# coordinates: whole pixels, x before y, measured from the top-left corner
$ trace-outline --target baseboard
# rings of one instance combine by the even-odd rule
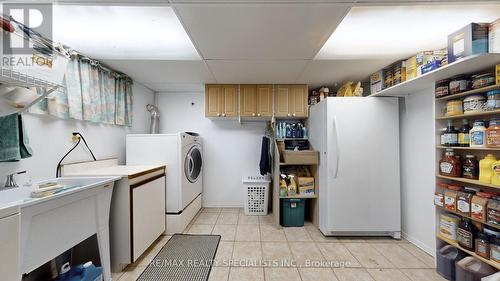
[[[182,213],[174,215],[166,215],[166,227],[165,234],[170,235],[177,233],[183,233],[187,226],[192,220],[200,210],[201,208],[202,195],[200,194],[197,198],[190,203],[183,211]]]
[[[413,237],[409,235],[406,232],[402,232],[402,237],[407,240],[411,243],[413,244],[430,255],[434,257],[436,256],[436,249],[433,249],[429,247],[424,243]]]

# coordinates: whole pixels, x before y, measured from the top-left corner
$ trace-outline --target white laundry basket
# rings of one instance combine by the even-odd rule
[[[270,179],[270,175],[264,176],[247,176],[242,178],[242,181],[246,190],[245,191],[245,215],[267,215],[268,209],[269,193]]]

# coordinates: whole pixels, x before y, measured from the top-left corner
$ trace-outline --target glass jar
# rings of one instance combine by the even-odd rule
[[[465,157],[465,159],[462,164],[462,177],[466,178],[471,179],[477,180],[479,176],[479,163],[475,156],[476,155],[468,154]]]
[[[485,133],[486,129],[485,124],[483,121],[475,121],[473,125],[473,127],[470,131],[470,147],[484,147],[486,146],[485,137]]]
[[[475,241],[477,237],[478,231],[477,227],[475,226],[469,218],[463,218],[459,224],[458,226],[457,235],[457,241],[459,245],[468,250],[473,251],[475,250]]]
[[[461,168],[462,170],[460,159],[455,156],[453,149],[446,149],[446,151],[444,157],[440,160],[439,165],[439,173],[444,176],[455,177],[460,177],[461,175]]]
[[[495,90],[487,92],[487,110],[495,110],[500,108],[500,90]]]
[[[483,233],[479,233],[475,242],[476,254],[486,259],[490,259],[490,239],[491,239],[489,235]]]
[[[463,119],[462,122],[462,126],[459,130],[458,135],[458,146],[463,147],[469,147],[470,143],[470,130],[471,128],[467,119]]]
[[[458,146],[458,132],[455,128],[452,120],[448,120],[447,128],[446,129],[442,135],[441,139],[444,146],[448,146],[452,147],[454,146]]]
[[[488,129],[486,129],[486,146],[488,147],[495,148],[499,148],[500,146],[500,119],[494,119],[490,121]]]

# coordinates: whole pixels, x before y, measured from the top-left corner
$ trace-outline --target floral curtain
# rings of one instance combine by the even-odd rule
[[[61,118],[82,120],[101,123],[128,126],[132,126],[132,104],[133,100],[132,85],[132,80],[126,76],[106,69],[100,66],[98,62],[79,55],[73,55],[69,61],[63,83],[65,88],[50,94],[48,98],[42,101],[30,109],[31,113],[49,114]]]

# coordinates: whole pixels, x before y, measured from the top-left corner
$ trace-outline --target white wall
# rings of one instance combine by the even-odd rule
[[[264,133],[265,122],[256,122],[240,124],[236,121],[214,121],[204,117],[204,93],[157,93],[157,105],[161,111],[160,126],[160,133],[174,133],[182,131],[193,131],[199,133],[203,139],[204,159],[203,177],[204,185],[203,205],[214,207],[244,206],[244,195],[241,181],[242,175],[259,175],[259,166],[261,146],[261,139]]]
[[[18,183],[22,183],[29,179],[38,180],[55,177],[56,166],[60,159],[73,145],[71,138],[74,131],[81,132],[97,158],[118,157],[121,163],[125,163],[125,135],[129,133],[146,133],[149,129],[149,114],[145,108],[146,104],[154,102],[154,93],[140,84],[135,83],[133,88],[134,94],[133,108],[134,118],[132,127],[127,127],[99,124],[74,120],[66,120],[44,115],[24,114],[23,118],[33,152],[33,157],[12,163],[0,163],[0,185],[3,186],[4,176],[9,173],[24,170],[29,172],[25,175],[19,176]],[[86,151],[83,142],[66,158],[65,162],[71,161],[92,160],[90,154]]]
[[[402,203],[402,225],[403,235],[410,241],[431,254],[435,254],[435,209],[433,203],[433,197],[435,189],[435,135],[434,104],[434,89],[430,88],[423,91],[412,94],[401,100],[400,107],[401,161]]]

